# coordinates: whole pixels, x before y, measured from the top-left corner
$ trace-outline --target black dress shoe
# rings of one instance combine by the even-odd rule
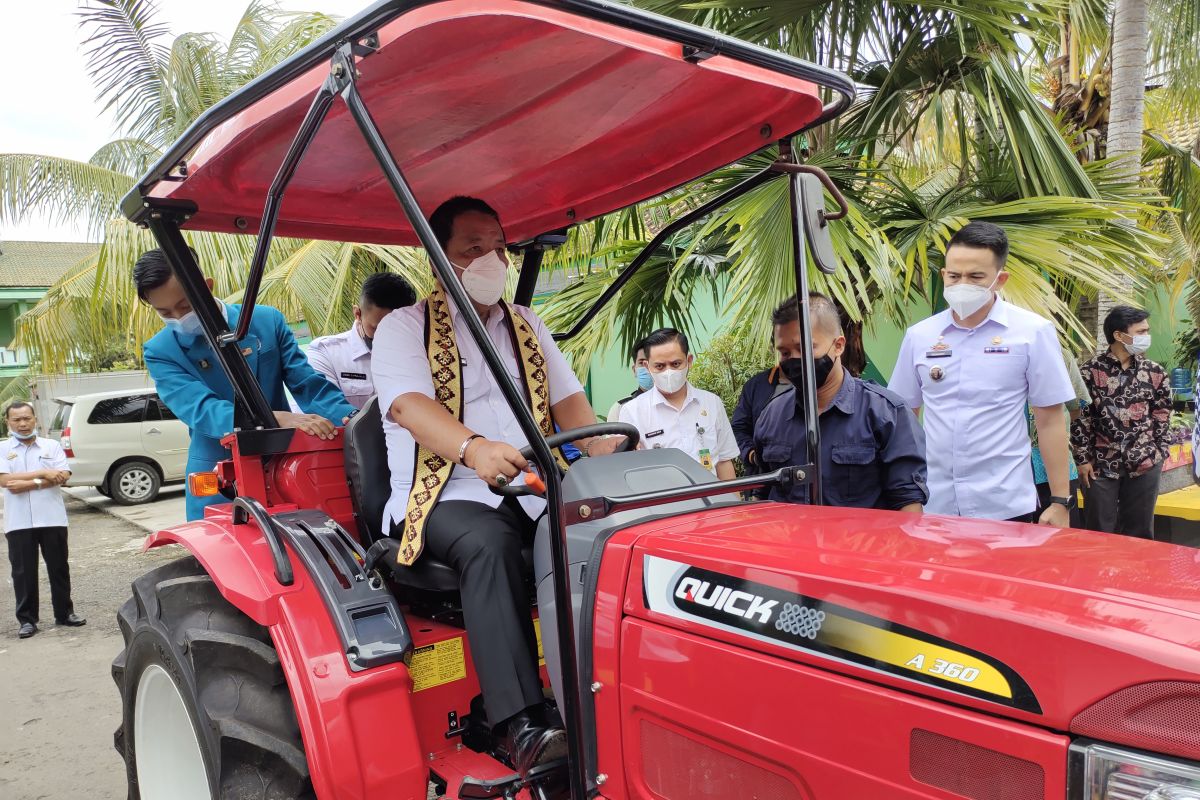
[[[567,743],[565,731],[561,728],[544,726],[536,723],[526,710],[511,718],[508,722],[505,737],[505,745],[514,769],[523,777],[536,766],[567,757]]]
[[[60,626],[78,627],[86,624],[86,619],[71,613],[65,618],[56,620],[56,624]]]
[[[18,637],[22,639],[30,638],[38,632],[37,626],[31,623],[24,623],[19,627]]]

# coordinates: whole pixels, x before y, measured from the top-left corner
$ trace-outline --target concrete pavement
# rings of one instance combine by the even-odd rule
[[[65,487],[64,492],[94,508],[137,526],[147,532],[153,532],[185,522],[185,486],[181,483],[163,486],[158,497],[154,502],[141,505],[125,506],[119,504],[101,494],[93,487]]]

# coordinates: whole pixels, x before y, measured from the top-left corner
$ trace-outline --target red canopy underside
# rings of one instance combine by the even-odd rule
[[[366,103],[426,213],[456,193],[480,197],[498,209],[511,241],[518,241],[647,199],[734,161],[806,125],[822,111],[814,85],[717,55],[699,63],[684,62],[679,44],[519,1],[451,0],[409,12],[380,29],[380,51],[361,61],[358,84]],[[270,184],[327,69],[315,69],[243,111],[207,135],[189,160],[186,181],[158,183],[148,195],[192,201],[199,209],[187,229],[255,233]],[[276,231],[283,236],[392,244],[416,244],[416,236],[340,98],[334,105],[287,189]]]

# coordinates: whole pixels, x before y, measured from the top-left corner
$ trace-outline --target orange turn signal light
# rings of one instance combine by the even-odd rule
[[[220,490],[218,475],[214,472],[195,472],[188,475],[188,489],[190,494],[195,497],[206,497],[218,495]]]

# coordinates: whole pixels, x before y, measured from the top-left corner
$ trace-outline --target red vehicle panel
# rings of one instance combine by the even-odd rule
[[[884,512],[761,504],[641,526],[629,573],[624,613],[701,635],[912,692],[1065,731],[1077,713],[1120,687],[1156,680],[1193,680],[1200,671],[1200,599],[1196,550],[1153,542],[1038,526],[925,516],[908,519]],[[682,563],[815,600],[834,618],[851,617],[834,646],[853,636],[871,640],[848,648],[831,646],[819,635],[814,647],[794,647],[776,640],[748,638],[745,631],[692,613],[679,613],[646,600],[647,559]],[[931,671],[930,663],[907,663],[919,654],[936,657],[946,649],[977,658],[994,667],[1015,691],[1027,686],[1035,702],[1022,704],[1012,697],[975,691],[976,686]]]
[[[1003,771],[985,776],[996,798],[1064,798],[1068,737],[904,693],[638,619],[627,619],[622,630],[621,706],[625,723],[623,761],[631,798],[688,797],[760,797],[775,800],[811,800],[815,798],[881,798],[905,800],[962,796],[946,791],[951,771],[942,766],[946,748],[993,758]],[[921,744],[927,735],[935,746]]]

